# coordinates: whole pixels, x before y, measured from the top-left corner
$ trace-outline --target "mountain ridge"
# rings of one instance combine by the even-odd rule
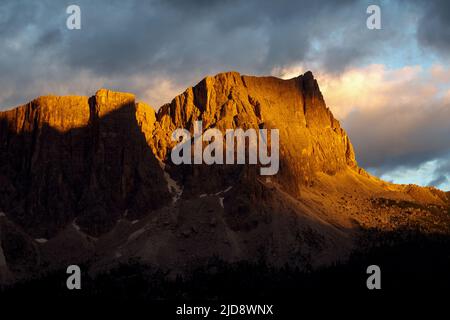
[[[286,80],[270,77],[256,77],[230,72],[207,77],[159,108],[157,112],[147,104],[135,101],[134,95],[101,89],[92,97],[66,97],[44,96],[11,110],[0,113],[0,211],[6,212],[0,219],[0,237],[7,268],[17,277],[32,273],[43,264],[50,268],[91,260],[91,270],[98,270],[136,257],[177,274],[215,256],[229,262],[262,258],[275,267],[289,264],[302,268],[327,264],[344,259],[357,247],[361,230],[400,230],[404,228],[419,228],[427,232],[450,233],[447,195],[440,190],[409,185],[395,185],[371,176],[358,166],[349,137],[326,105],[318,84],[311,72]],[[170,151],[175,143],[169,138],[174,129],[185,128],[193,132],[193,122],[202,120],[204,129],[275,128],[280,130],[280,172],[271,178],[260,177],[256,165],[174,165],[170,160]],[[11,238],[24,244],[22,252],[12,245]]]

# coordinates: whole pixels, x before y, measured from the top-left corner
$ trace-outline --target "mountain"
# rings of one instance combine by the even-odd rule
[[[263,261],[274,268],[289,265],[300,269],[313,268],[342,261],[361,246],[368,233],[395,232],[414,230],[429,234],[450,235],[449,195],[435,188],[392,184],[372,176],[358,166],[350,139],[327,107],[311,71],[290,80],[267,77],[243,76],[236,72],[228,72],[204,79],[155,111],[151,106],[135,101],[134,95],[101,89],[92,97],[40,97],[25,105],[0,113],[0,271],[0,279],[18,279],[73,264],[87,263],[93,274],[137,258],[172,275],[183,274],[215,257],[228,263],[242,261]],[[275,176],[260,176],[257,165],[173,165],[169,154],[175,143],[169,138],[176,128],[185,128],[193,133],[195,120],[202,120],[204,129],[266,128],[280,130],[280,170]]]

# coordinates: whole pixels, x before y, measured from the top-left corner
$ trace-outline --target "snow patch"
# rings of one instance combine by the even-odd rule
[[[2,246],[0,244],[0,267],[7,267],[6,259],[3,252]]]
[[[141,228],[134,232],[128,237],[128,241],[132,241],[136,239],[147,230],[143,229],[145,228]]]
[[[0,212],[0,217],[5,217],[6,216],[4,212]]]
[[[232,189],[232,186],[227,187],[225,190],[220,191],[215,194],[217,196],[223,193],[225,193]]]
[[[168,173],[164,171],[164,177],[168,185],[170,193],[173,194],[172,201],[172,203],[175,203],[180,199],[183,192],[182,186],[181,188],[174,179],[172,179]]]
[[[231,190],[232,188],[232,186],[230,186],[223,190],[218,192],[214,194],[202,194],[198,197],[201,198],[203,198],[207,196],[218,196],[223,194]],[[219,201],[222,207],[224,208],[224,204],[223,203],[224,197],[219,197]]]
[[[48,240],[44,238],[38,238],[33,240],[35,240],[35,241],[42,244],[47,242]]]
[[[76,224],[76,219],[72,222],[72,226],[74,227],[76,231],[81,232],[81,228]]]
[[[139,220],[134,220],[130,223],[133,225],[139,222]]]
[[[73,228],[82,236],[86,237],[87,239],[95,241],[99,239],[95,238],[97,237],[93,237],[89,235],[84,233],[81,229],[79,225],[77,225],[76,220],[75,218],[72,223]]]

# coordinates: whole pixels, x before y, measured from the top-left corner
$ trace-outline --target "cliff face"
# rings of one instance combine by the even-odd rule
[[[76,223],[93,234],[98,234],[109,230],[118,218],[127,215],[134,217],[142,215],[165,204],[169,199],[166,182],[157,161],[149,150],[136,120],[136,106],[133,95],[101,90],[93,97],[41,97],[28,104],[0,114],[0,182],[1,189],[0,206],[15,221],[37,237],[47,238],[52,236],[63,227],[76,219]]]
[[[170,140],[170,134],[177,128],[188,128],[192,133],[194,121],[202,119],[204,130],[213,127],[222,130],[240,128],[278,128],[280,133],[280,173],[274,178],[295,196],[299,194],[301,186],[311,183],[317,171],[332,175],[347,168],[357,169],[353,148],[345,132],[326,106],[316,80],[313,77],[311,72],[290,80],[283,80],[272,77],[258,77],[242,76],[234,71],[206,78],[193,88],[189,88],[170,103],[161,107],[157,115],[157,122],[153,137],[148,140],[158,158],[165,161],[170,159],[170,148],[174,145]]]
[[[0,113],[0,211],[5,212],[0,219],[0,268],[21,273],[25,264],[30,273],[39,265],[65,265],[87,260],[94,261],[94,269],[137,257],[163,268],[178,271],[216,256],[226,261],[265,259],[270,264],[281,266],[287,263],[302,267],[319,265],[345,258],[355,245],[354,241],[362,229],[394,230],[414,226],[433,232],[450,232],[447,195],[435,189],[393,185],[370,176],[357,166],[353,149],[348,137],[326,106],[316,80],[310,72],[289,80],[266,77],[242,76],[234,71],[206,78],[162,107],[157,111],[143,103],[136,103],[133,95],[100,89],[94,97],[42,97],[16,109]],[[280,134],[280,168],[278,174],[268,177],[261,176],[256,165],[174,165],[169,158],[174,142],[169,138],[175,129],[186,128],[192,132],[195,120],[203,120],[203,129],[216,128],[220,130],[258,128],[278,129]],[[13,243],[21,243],[20,249]]]

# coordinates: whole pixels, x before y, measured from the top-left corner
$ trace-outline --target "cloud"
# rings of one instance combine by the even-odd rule
[[[157,108],[209,74],[235,69],[243,74],[296,76],[306,70],[312,70],[318,79],[328,104],[347,130],[355,146],[359,163],[383,174],[406,168],[413,168],[434,160],[436,167],[445,161],[449,145],[450,70],[448,66],[450,46],[450,13],[448,1],[387,1],[346,0],[341,2],[294,0],[267,1],[249,0],[193,1],[167,0],[137,1],[102,0],[96,1],[78,0],[82,15],[82,30],[66,30],[67,2],[20,0],[2,0],[0,4],[0,104],[3,108],[24,103],[44,93],[91,95],[100,87],[136,93],[138,99]],[[382,30],[366,29],[366,9],[369,4],[380,4],[382,16]],[[428,180],[443,181],[437,171]]]
[[[76,81],[88,73],[92,78],[88,83],[102,83],[107,86],[118,85],[136,93],[140,99],[148,97],[149,86],[155,84],[155,79],[167,79],[176,93],[179,88],[194,84],[206,75],[229,70],[235,70],[248,74],[267,74],[275,68],[283,68],[298,63],[313,65],[328,72],[337,74],[351,67],[392,56],[401,49],[410,48],[416,36],[405,27],[414,11],[394,2],[382,6],[383,29],[378,31],[368,30],[365,26],[367,2],[354,0],[340,1],[338,5],[333,1],[309,1],[289,0],[261,2],[257,0],[197,1],[154,0],[150,1],[94,1],[80,0],[76,2],[81,8],[82,30],[67,30],[65,26],[67,3],[47,0],[39,1],[21,1],[3,0],[0,5],[0,39],[3,45],[0,55],[0,105],[6,106],[21,103],[34,97],[41,82],[47,82],[46,87],[59,94],[66,94],[59,84],[64,83],[72,92],[80,87]],[[131,85],[137,76],[142,77],[144,84]],[[156,101],[147,101],[154,105],[161,104],[154,89],[151,97],[157,97]],[[79,94],[90,94],[98,88],[91,88],[89,92],[83,91]],[[166,97],[165,88],[161,89],[161,96]]]
[[[440,186],[448,183],[448,177],[445,175],[441,175],[436,178],[431,180],[428,184],[430,186]]]
[[[449,97],[450,85],[450,68],[443,65],[433,65],[427,69],[417,65],[394,69],[379,64],[356,68],[352,68],[338,75],[321,70],[315,74],[328,105],[347,131],[355,148],[357,159],[362,166],[368,168],[377,175],[383,175],[387,180],[402,181],[402,175],[411,181],[414,175],[410,171],[416,171],[422,166],[422,172],[426,172],[424,168],[428,169],[427,174],[416,175],[416,181],[421,181],[421,184],[444,184],[447,180],[442,177],[450,171],[450,101]],[[273,71],[276,75],[287,78],[305,71],[304,67],[300,65]]]
[[[434,1],[420,1],[419,5],[423,7],[423,13],[418,23],[418,31],[417,29],[418,38],[421,44],[436,50],[440,54],[447,59],[449,58],[450,44],[450,2],[446,0],[436,0]]]
[[[426,186],[434,186],[444,190],[450,191],[450,154],[442,158],[428,161],[414,167],[408,167],[404,166],[400,167],[395,170],[380,174],[381,178],[387,181],[404,184],[412,184],[410,183]]]
[[[450,122],[450,105],[443,95],[444,89],[440,80],[433,77],[429,69],[424,70],[420,67],[407,67],[396,70],[388,70],[384,68],[375,67],[359,70],[361,81],[368,84],[361,90],[351,91],[351,87],[347,88],[344,83],[343,88],[330,95],[332,99],[330,106],[337,109],[342,115],[343,123],[354,143],[360,162],[367,167],[373,167],[383,171],[392,170],[399,166],[416,166],[424,162],[444,156],[450,149]],[[349,72],[351,77],[358,77],[358,71],[354,70]],[[332,82],[329,88],[334,88]],[[448,89],[450,83],[446,83]],[[336,103],[335,108],[332,101]]]
[[[450,153],[447,157],[440,161],[438,163],[432,175],[433,178],[429,181],[429,185],[437,186],[446,190],[450,190]]]

